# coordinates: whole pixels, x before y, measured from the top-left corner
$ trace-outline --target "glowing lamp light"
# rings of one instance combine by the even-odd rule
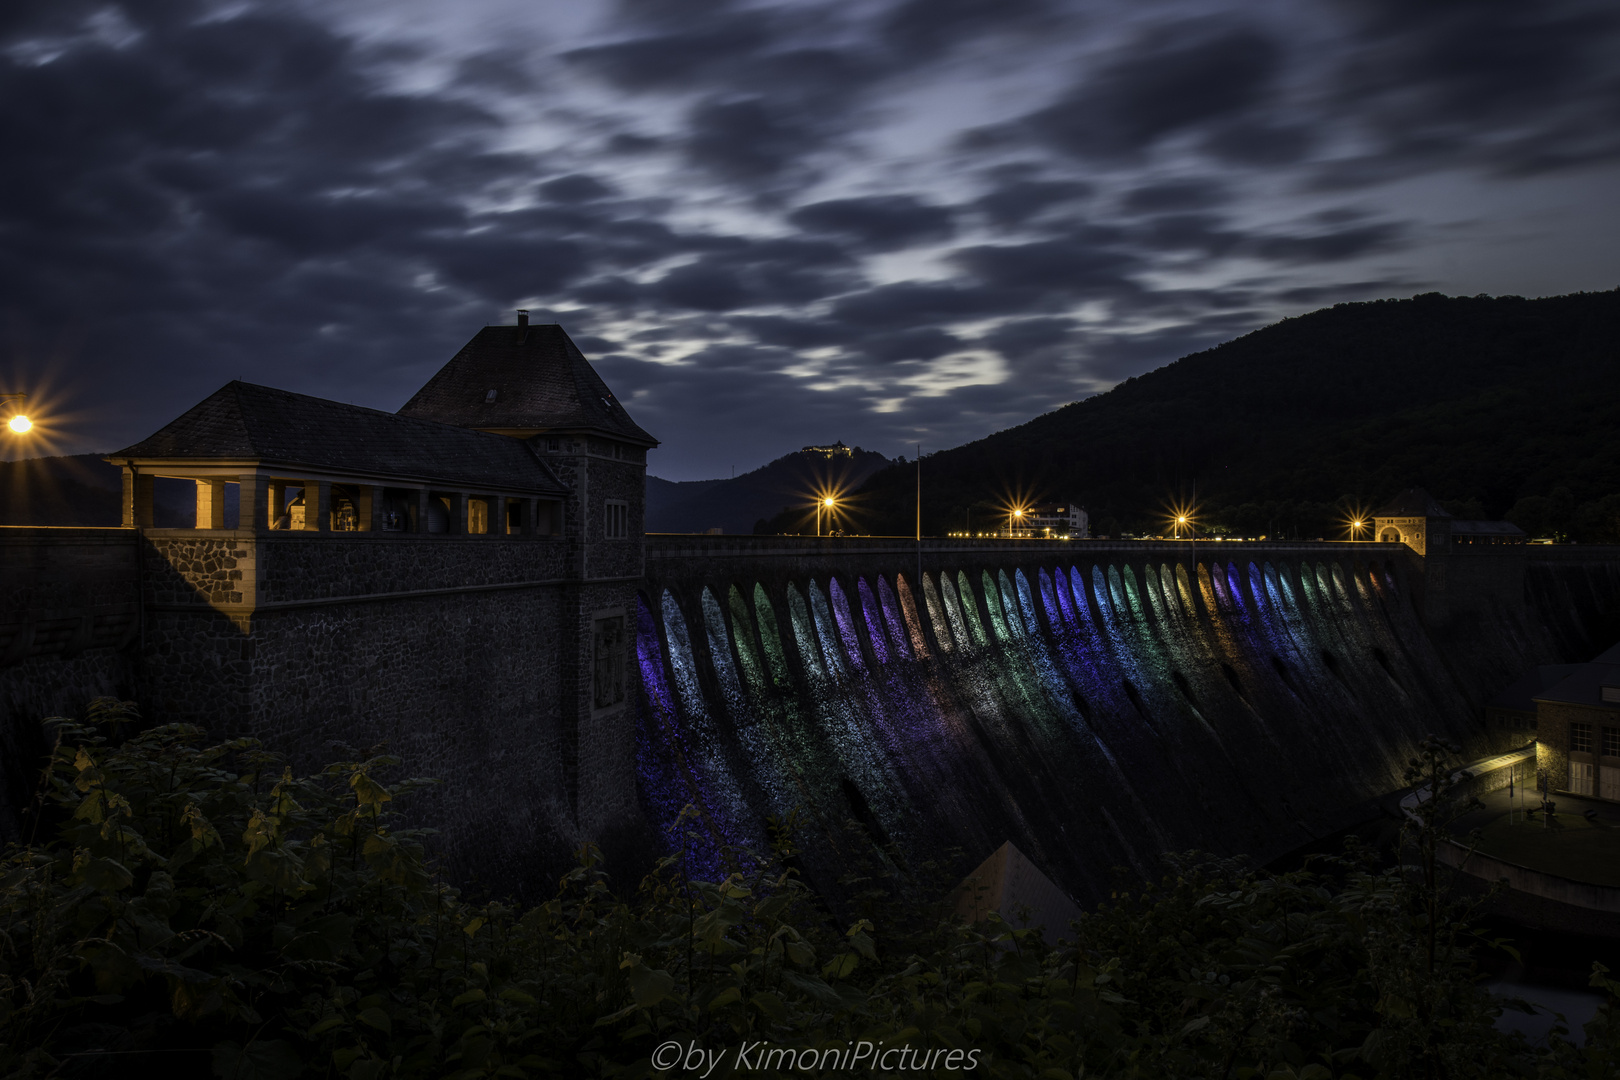
[[[10,420],[8,426],[14,432],[20,434],[28,432],[33,426],[31,420],[25,415],[19,414],[13,416]]]
[[[1184,516],[1179,516],[1176,522],[1180,525],[1185,525],[1188,519]]]

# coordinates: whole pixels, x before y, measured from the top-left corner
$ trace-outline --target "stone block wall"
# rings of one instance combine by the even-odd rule
[[[550,878],[579,838],[575,807],[565,794],[569,787],[562,671],[565,586],[547,586],[272,609],[253,618],[251,700],[244,729],[289,756],[298,771],[370,754],[380,744],[403,761],[403,773],[442,781],[406,806],[412,821],[440,830],[439,848],[454,876],[503,891],[529,889]]]
[[[0,843],[22,838],[30,822],[22,812],[32,798],[47,748],[47,734],[39,722],[50,716],[80,717],[91,699],[101,696],[133,697],[136,690],[136,655],[141,629],[136,538],[132,530],[0,527]]]

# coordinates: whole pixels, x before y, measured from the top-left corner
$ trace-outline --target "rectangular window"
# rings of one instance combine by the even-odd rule
[[[1603,754],[1607,756],[1615,756],[1620,757],[1620,728],[1606,727],[1603,730]]]
[[[1599,769],[1601,785],[1599,793],[1600,797],[1607,800],[1620,801],[1620,768],[1605,766]]]
[[[628,503],[623,501],[608,501],[605,507],[604,530],[604,536],[609,539],[622,539],[628,537]]]
[[[1594,794],[1594,768],[1593,763],[1571,762],[1569,766],[1570,777],[1568,790],[1578,795],[1590,796]]]
[[[1572,722],[1569,726],[1570,731],[1569,742],[1569,750],[1576,752],[1592,752],[1592,725],[1588,723]]]
[[[1601,687],[1601,701],[1608,703],[1620,703],[1620,687],[1606,686]]]
[[[595,619],[593,641],[593,707],[597,710],[611,708],[622,703],[625,697],[625,620],[622,615]]]

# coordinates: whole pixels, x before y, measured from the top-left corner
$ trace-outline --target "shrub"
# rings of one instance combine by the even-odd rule
[[[1581,1050],[1561,1038],[1538,1051],[1490,1026],[1501,1005],[1477,986],[1465,914],[1436,899],[1434,881],[1348,855],[1312,872],[1272,874],[1202,855],[1175,856],[1161,879],[1121,890],[1058,943],[999,917],[973,928],[947,918],[924,868],[875,851],[842,918],[795,878],[792,820],[777,824],[773,852],[727,851],[724,881],[694,881],[685,872],[684,842],[698,814],[690,807],[675,824],[675,849],[627,900],[614,894],[596,852],[587,846],[550,901],[528,907],[468,901],[435,873],[419,830],[397,828],[390,810],[426,781],[383,782],[397,762],[385,756],[334,763],[312,777],[295,777],[251,739],[208,745],[201,729],[170,724],[117,741],[134,716],[127,705],[101,700],[87,725],[60,721],[47,784],[61,818],[54,840],[9,850],[0,871],[0,1067],[9,1076],[72,1075],[140,1059],[172,1075],[402,1077],[656,1074],[659,1046],[721,1054],[710,1075],[793,1075],[805,1052],[852,1075],[932,1066],[935,1074],[1022,1077],[1589,1077],[1615,1075],[1618,984],[1594,974],[1612,997]],[[1443,748],[1430,743],[1415,765],[1444,786]]]

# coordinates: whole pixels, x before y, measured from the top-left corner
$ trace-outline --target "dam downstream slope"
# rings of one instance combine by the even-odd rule
[[[835,880],[848,845],[841,823],[857,820],[872,838],[921,859],[956,848],[973,864],[1009,838],[1079,900],[1098,897],[1116,866],[1154,873],[1161,852],[1193,848],[1267,858],[1334,830],[1354,806],[1398,788],[1415,744],[1431,731],[1461,743],[1466,755],[1486,750],[1488,736],[1423,626],[1395,554],[1360,562],[1338,552],[1178,559],[1149,553],[1091,561],[1077,548],[922,573],[899,563],[891,571],[826,573],[670,587],[651,581],[639,599],[637,650],[643,684],[637,749],[642,809],[665,828],[687,803],[698,807],[693,872],[720,872],[722,845],[767,846],[766,818],[800,811],[809,873],[820,884]]]

